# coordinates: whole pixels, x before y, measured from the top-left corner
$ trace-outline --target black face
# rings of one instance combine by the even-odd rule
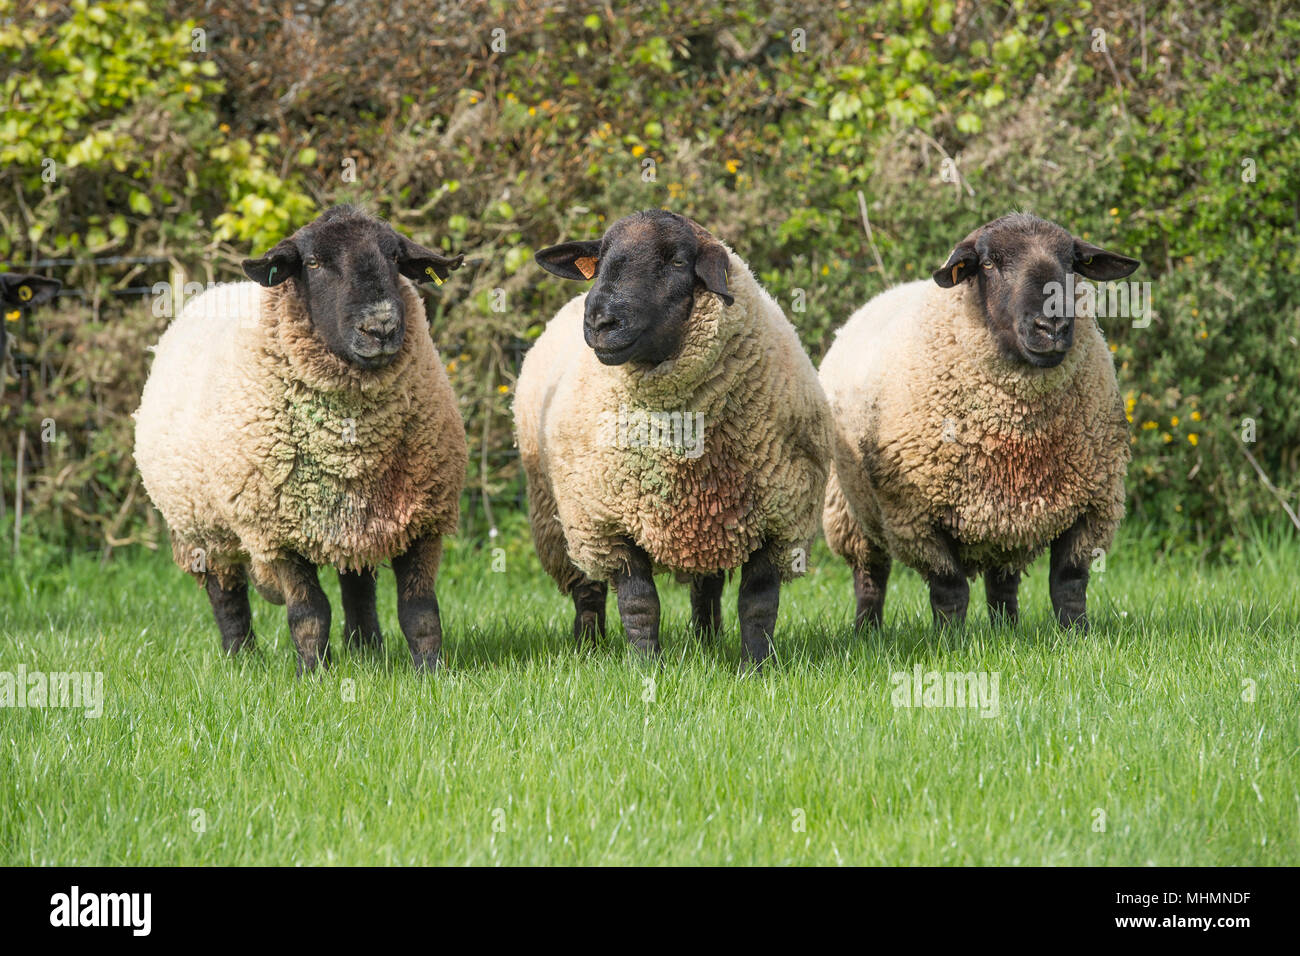
[[[976,282],[988,324],[1004,357],[1046,369],[1060,365],[1074,342],[1074,293],[1066,284],[1068,274],[1075,273],[1101,282],[1124,277],[1136,270],[1139,261],[1101,249],[1076,238],[1056,224],[1025,214],[1013,214],[989,223],[969,235],[954,250],[947,263],[932,275],[937,283],[946,288],[971,279]]]
[[[62,284],[57,280],[34,275],[15,273],[0,274],[0,302],[3,306],[3,315],[0,319],[0,362],[3,362],[7,343],[7,325],[12,321],[17,321],[22,315],[55,298]]]
[[[674,356],[680,350],[697,292],[703,289],[718,295],[728,307],[734,302],[727,290],[728,253],[719,242],[690,220],[676,214],[657,210],[638,213],[615,222],[601,240],[570,242],[538,251],[534,257],[544,269],[561,277],[580,280],[596,279],[585,301],[584,338],[602,364],[615,365],[632,362],[654,366]]]
[[[398,281],[399,274],[416,281],[441,281],[463,262],[463,256],[450,257],[415,244],[385,223],[349,206],[334,207],[275,246],[265,257],[243,261],[245,274],[267,288],[294,278],[316,333],[333,354],[362,369],[376,369],[388,365],[404,345],[405,313]]]

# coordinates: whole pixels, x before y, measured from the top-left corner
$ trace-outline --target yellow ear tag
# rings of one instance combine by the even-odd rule
[[[952,281],[954,285],[958,283],[958,273],[962,270],[962,265],[963,264],[959,263],[953,267],[952,272]]]
[[[24,301],[29,301],[33,295],[31,288],[26,285],[21,285],[18,290],[18,297]]]
[[[17,321],[21,316],[21,312],[18,310],[12,310],[5,313],[5,319],[9,321]]]
[[[444,280],[439,277],[433,267],[431,266],[426,268],[426,274],[434,280],[435,284],[442,285]]]

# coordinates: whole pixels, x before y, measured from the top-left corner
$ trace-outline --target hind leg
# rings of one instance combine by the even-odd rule
[[[862,568],[853,568],[853,581],[856,604],[855,629],[860,631],[866,627],[880,628],[883,621],[883,610],[886,594],[886,588],[893,561],[886,555]]]
[[[344,644],[351,649],[382,651],[383,640],[376,607],[376,572],[372,569],[365,569],[358,572],[338,571],[341,594],[341,601],[344,612]]]
[[[747,671],[759,671],[772,652],[772,642],[779,605],[780,573],[767,548],[762,548],[751,555],[742,567],[738,603],[738,613],[741,635],[741,652],[742,668]]]
[[[584,576],[571,590],[575,611],[573,631],[575,641],[581,646],[594,646],[598,639],[603,639],[606,632],[605,622],[608,586],[606,582],[598,582]]]
[[[255,639],[251,623],[251,611],[249,602],[246,571],[241,567],[228,573],[234,580],[229,587],[223,587],[214,571],[205,574],[205,589],[209,598],[220,634],[223,650],[232,657],[245,647],[252,649]]]
[[[691,615],[691,624],[693,632],[703,640],[711,640],[721,631],[722,623],[721,597],[725,582],[725,574],[719,573],[710,575],[697,575],[692,577],[690,585]]]

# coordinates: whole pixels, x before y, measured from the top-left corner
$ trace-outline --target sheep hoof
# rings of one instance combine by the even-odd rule
[[[364,653],[383,654],[383,638],[381,632],[347,631],[345,635],[345,646],[351,651]]]
[[[1063,610],[1057,613],[1058,624],[1063,630],[1072,631],[1085,636],[1090,630],[1090,624],[1085,611],[1075,612]]]
[[[413,652],[413,662],[414,668],[417,673],[422,675],[431,674],[438,670],[440,665],[440,650],[425,652]]]
[[[327,651],[324,656],[300,656],[297,663],[297,675],[299,679],[314,675],[319,675],[329,668],[330,664],[329,655]]]

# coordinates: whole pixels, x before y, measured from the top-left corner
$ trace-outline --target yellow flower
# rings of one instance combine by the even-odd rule
[[[829,265],[823,265],[821,269],[821,275],[825,276],[829,275]]]
[[[453,360],[447,364],[447,372],[450,374],[455,374],[457,367],[457,362]]]
[[[1191,420],[1195,422],[1201,421],[1201,414],[1197,411],[1193,411],[1190,416]]]
[[[230,133],[230,126],[224,122],[219,124],[219,128],[220,132],[225,133]]]
[[[536,116],[536,107],[530,106],[528,110],[528,115],[532,116]]]
[[[1180,420],[1178,416],[1173,416],[1171,419],[1171,427],[1177,427]]]
[[[509,386],[505,384],[500,384],[497,389],[498,393],[503,395],[509,393]]]
[[[1119,214],[1118,208],[1113,208],[1109,210],[1109,214],[1113,217],[1117,217]]]
[[[638,145],[633,146],[631,151],[634,157],[638,157],[642,155],[645,151],[645,149],[642,145],[638,144]]]
[[[1156,422],[1148,420],[1144,422],[1141,426],[1143,430],[1155,430],[1158,426]]]
[[[1171,443],[1173,439],[1170,433],[1164,432],[1166,433],[1162,433],[1162,438],[1164,443]]]
[[[1118,349],[1117,343],[1110,343],[1109,348],[1112,353],[1116,353]]]
[[[1201,330],[1198,337],[1203,340],[1208,338],[1208,330]]]
[[[740,164],[738,160],[734,159],[730,159],[726,161],[725,166],[728,172],[734,175],[737,171]]]
[[[1187,437],[1188,442],[1193,446],[1197,446],[1199,439],[1197,433],[1189,433]]]

